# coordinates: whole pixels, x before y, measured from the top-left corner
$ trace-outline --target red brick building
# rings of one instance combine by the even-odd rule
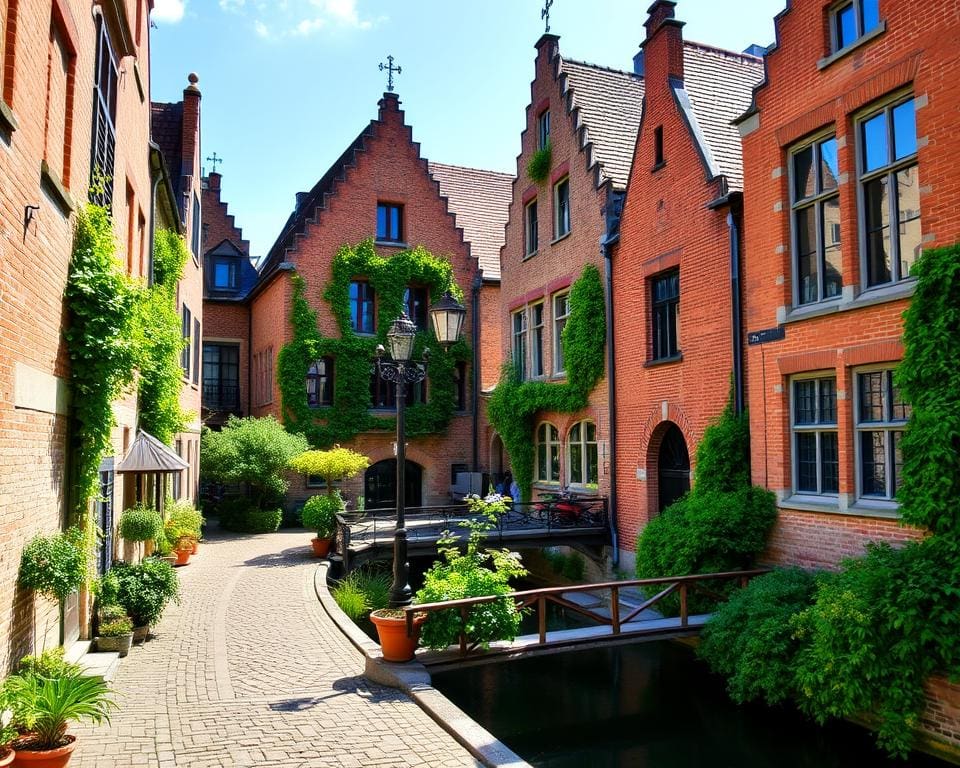
[[[501,362],[512,362],[521,380],[566,382],[560,335],[569,313],[569,289],[588,263],[603,269],[600,242],[608,227],[608,213],[618,208],[627,183],[643,93],[642,76],[561,57],[558,36],[545,33],[536,44],[535,72],[518,159],[505,243],[501,253]],[[609,430],[607,384],[602,379],[590,395],[587,407],[576,413],[538,413],[533,437],[539,458],[533,474],[534,495],[567,487],[587,493],[609,493]],[[527,167],[537,151],[549,145],[551,161],[547,177],[539,183],[532,179]],[[491,432],[487,437],[493,469],[505,468],[510,458],[504,456],[499,436]]]
[[[734,329],[734,309],[740,302],[739,288],[730,278],[737,264],[742,215],[742,172],[739,134],[731,122],[749,105],[752,89],[762,78],[762,62],[756,57],[683,41],[683,23],[674,17],[675,3],[659,0],[650,9],[642,51],[635,60],[644,77],[643,114],[612,262],[616,437],[616,494],[620,548],[631,561],[637,534],[648,521],[689,489],[693,455],[706,426],[724,409],[733,375],[742,384],[742,353],[733,340],[743,333]]]
[[[841,557],[860,554],[868,540],[902,540],[917,533],[900,527],[895,499],[900,461],[898,441],[910,412],[892,383],[891,372],[901,357],[902,315],[915,288],[908,274],[921,249],[956,242],[960,236],[960,195],[955,161],[960,144],[956,123],[960,100],[960,4],[954,0],[927,7],[873,0],[831,5],[810,0],[791,3],[776,19],[777,43],[766,56],[766,81],[756,90],[752,106],[739,120],[744,152],[744,254],[745,322],[752,339],[747,351],[753,480],[777,493],[780,515],[768,552],[770,560],[820,567],[834,567]]]

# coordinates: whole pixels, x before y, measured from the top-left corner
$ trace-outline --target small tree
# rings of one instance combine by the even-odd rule
[[[293,457],[306,451],[309,446],[305,437],[289,433],[271,416],[261,418],[231,418],[220,432],[204,431],[201,440],[201,472],[207,479],[228,484],[246,484],[255,505],[261,508],[282,498],[288,487],[284,473]]]
[[[334,493],[333,483],[342,481],[354,477],[369,466],[369,461],[367,457],[361,454],[337,445],[331,450],[308,450],[294,457],[290,462],[289,467],[298,473],[309,476],[313,475],[323,477],[326,483],[328,496]]]

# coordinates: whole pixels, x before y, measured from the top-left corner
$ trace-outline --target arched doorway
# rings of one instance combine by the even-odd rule
[[[392,509],[396,507],[396,459],[386,459],[371,466],[364,472],[365,506],[367,510],[384,509]],[[405,467],[405,480],[406,490],[404,495],[406,507],[422,507],[422,466],[407,459]]]
[[[684,437],[680,429],[674,424],[670,424],[661,441],[658,457],[658,513],[688,492],[690,488],[690,467],[689,456]]]

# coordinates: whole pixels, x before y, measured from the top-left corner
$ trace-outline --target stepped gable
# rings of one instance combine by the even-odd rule
[[[505,241],[505,231],[512,194],[511,188],[514,177],[510,174],[438,163],[428,161],[428,168],[432,177],[439,185],[441,195],[447,199],[448,210],[454,214],[457,227],[462,229],[464,238],[470,245],[471,254],[477,259],[485,278],[500,280],[499,252]]]
[[[609,180],[616,189],[626,189],[641,116],[644,91],[644,81],[641,75],[565,58],[557,54],[557,70],[569,111],[577,113],[576,124],[580,134],[580,145],[588,154],[588,168],[595,168],[597,172],[597,187]]]

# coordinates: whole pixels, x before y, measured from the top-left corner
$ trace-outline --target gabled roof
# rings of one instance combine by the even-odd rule
[[[115,467],[115,473],[129,473],[178,472],[189,468],[189,464],[169,447],[152,435],[140,430],[124,458]]]
[[[182,183],[182,146],[183,124],[183,102],[171,103],[151,102],[151,133],[153,141],[159,146],[167,167],[169,176],[175,195],[181,220],[183,219],[183,211],[179,210],[182,203],[181,187]]]
[[[505,241],[505,231],[512,195],[512,184],[514,177],[510,174],[437,163],[428,161],[429,173],[439,185],[441,195],[447,198],[448,208],[455,216],[457,226],[463,230],[464,239],[469,242],[472,255],[477,258],[485,278],[500,279],[499,253]]]
[[[588,167],[598,169],[598,185],[609,179],[616,189],[626,189],[641,117],[644,82],[640,75],[564,58],[558,55],[558,73],[569,108],[576,116],[576,125],[580,133],[580,144],[588,153]]]
[[[727,51],[696,43],[684,42],[684,79],[682,88],[678,95],[683,109],[682,91],[688,96],[692,112],[687,117],[704,153],[706,162],[713,176],[725,175],[730,191],[740,191],[743,187],[742,152],[740,134],[733,121],[745,111],[751,102],[752,90],[763,78],[763,61],[755,56]]]
[[[229,239],[224,239],[214,247],[206,251],[204,255],[204,300],[209,300],[225,302],[240,302],[244,300],[256,284],[259,277],[258,272],[248,256],[244,253],[243,249]],[[235,258],[239,260],[238,285],[236,289],[230,290],[216,289],[213,285],[214,268],[209,262],[216,257]]]

